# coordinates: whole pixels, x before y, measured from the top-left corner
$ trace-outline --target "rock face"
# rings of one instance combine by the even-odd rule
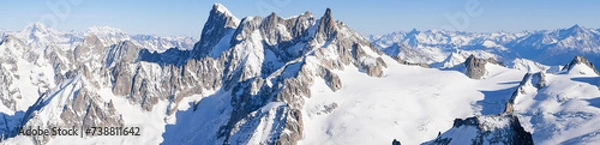
[[[466,73],[469,78],[476,79],[482,79],[485,74],[487,73],[486,68],[487,61],[483,59],[479,59],[474,56],[475,55],[471,55],[465,60],[464,65],[465,69],[466,67]]]
[[[593,70],[595,74],[600,74],[596,68],[595,68],[594,64],[589,62],[588,59],[582,56],[576,56],[571,62],[563,67],[562,71],[571,71],[576,65],[581,64],[586,66],[592,69]]]
[[[513,92],[511,97],[507,103],[506,106],[504,113],[508,114],[512,114],[514,110],[513,106],[516,98],[521,96],[525,94],[527,89],[530,88],[535,88],[535,90],[538,90],[543,88],[546,87],[546,77],[545,73],[541,72],[536,72],[538,73],[526,73],[516,90]]]
[[[395,139],[392,141],[392,145],[401,145],[401,142]]]
[[[200,48],[214,48],[217,44],[222,43],[230,43],[228,42],[220,42],[219,38],[220,39],[229,34],[238,26],[239,20],[232,15],[224,6],[219,4],[215,4],[212,8],[207,22],[205,24],[201,36],[202,40],[194,46],[195,49]],[[202,50],[194,54],[196,58],[205,57],[210,50]]]
[[[1,51],[4,55],[16,57],[3,57],[0,75],[2,86],[9,86],[1,89],[3,105],[15,110],[19,108],[18,98],[23,97],[17,87],[10,87],[20,76],[12,73],[19,69],[16,65],[17,60],[27,60],[27,62],[51,71],[51,73],[39,76],[44,79],[34,81],[44,87],[38,87],[39,94],[33,95],[33,105],[25,107],[23,115],[14,117],[10,122],[14,124],[44,126],[64,125],[85,126],[121,126],[124,122],[120,110],[115,110],[115,104],[105,95],[123,98],[131,105],[148,112],[156,111],[156,104],[167,104],[166,116],[174,118],[181,106],[189,104],[190,96],[222,93],[227,102],[219,106],[225,121],[211,122],[210,126],[219,126],[212,130],[203,130],[203,135],[215,135],[207,140],[198,139],[198,142],[214,144],[247,144],[251,141],[261,144],[296,144],[302,137],[304,129],[302,114],[305,99],[311,97],[311,88],[317,79],[322,79],[333,92],[342,89],[342,81],[336,72],[351,66],[371,77],[384,77],[387,66],[382,57],[388,57],[359,34],[334,19],[331,9],[327,9],[324,15],[317,18],[308,12],[298,16],[289,18],[281,18],[274,13],[266,17],[247,17],[239,20],[220,4],[215,4],[210,12],[209,18],[202,31],[201,38],[190,51],[174,48],[159,52],[142,47],[135,41],[116,41],[93,33],[86,36],[76,46],[65,48],[51,44],[35,43],[42,48],[28,46],[16,37],[8,36],[0,43],[0,47],[7,47],[10,52]],[[324,106],[324,113],[330,113],[339,106],[334,103]],[[15,136],[14,130],[0,130],[0,133],[9,138]],[[49,138],[33,138],[34,142],[44,144],[53,139]],[[45,116],[34,115],[40,112],[54,116],[47,122]],[[257,124],[265,124],[274,128],[268,130],[257,127]],[[190,139],[178,136],[174,138],[165,138],[165,142],[172,140]],[[200,102],[194,102],[194,110],[204,107]],[[100,94],[98,90],[110,90]]]
[[[231,94],[233,110],[229,121],[218,131],[222,133],[223,143],[247,143],[246,138],[254,136],[258,130],[238,129],[246,127],[252,127],[262,119],[273,119],[282,124],[281,128],[287,132],[275,130],[269,133],[274,138],[259,141],[266,144],[294,144],[302,138],[303,130],[302,115],[301,111],[305,97],[310,97],[310,87],[314,83],[314,79],[323,79],[333,92],[342,88],[341,81],[338,76],[332,70],[340,70],[348,66],[355,67],[371,76],[378,77],[384,77],[383,69],[388,66],[379,58],[382,53],[373,47],[363,38],[355,32],[349,30],[345,25],[334,21],[331,10],[327,10],[320,19],[313,18],[311,13],[305,13],[299,16],[286,19],[279,17],[274,13],[265,18],[257,17],[249,17],[242,19],[239,26],[231,36],[232,44],[220,56],[228,59],[224,60],[228,65],[223,72],[224,89],[239,93]],[[287,104],[277,110],[279,115],[286,116],[282,118],[270,118],[264,114],[270,112],[258,111],[264,106],[274,102],[279,102]],[[332,105],[327,107],[334,110],[337,105]],[[368,51],[374,52],[379,55],[369,55]],[[275,58],[269,55],[274,54]],[[260,37],[255,36],[258,33]]]
[[[431,141],[424,143],[425,144],[437,145],[438,144],[442,145],[453,144],[514,144],[531,145],[534,143],[530,133],[526,132],[521,125],[517,117],[510,115],[493,115],[491,116],[478,116],[465,119],[456,119],[452,128]]]

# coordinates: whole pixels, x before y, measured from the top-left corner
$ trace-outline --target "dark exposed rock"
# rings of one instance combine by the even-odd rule
[[[513,105],[515,100],[518,96],[526,94],[525,89],[525,88],[528,83],[532,85],[538,89],[538,90],[541,89],[546,86],[546,80],[545,73],[541,72],[536,72],[538,73],[528,73],[524,76],[516,90],[512,93],[511,97],[508,101],[505,108],[504,113],[508,114],[512,114],[514,110]]]
[[[338,75],[329,71],[327,71],[323,77],[325,80],[327,84],[331,89],[331,90],[335,92],[336,91],[340,89],[341,89],[342,86],[341,81]]]
[[[74,48],[73,52],[74,60],[79,63],[84,63],[90,61],[96,61],[91,58],[95,55],[102,53],[105,46],[103,44],[100,40],[96,35],[91,34],[85,37],[82,43],[75,48]],[[81,64],[80,64],[78,65],[83,65]]]
[[[144,61],[159,64],[163,66],[171,65],[180,66],[186,63],[188,61],[185,59],[181,59],[184,58],[189,58],[191,55],[190,51],[180,50],[177,48],[171,48],[161,53],[155,52],[151,52],[147,49],[144,49],[140,51],[139,57],[140,61]]]
[[[332,15],[331,9],[329,8],[327,8],[325,13],[321,18],[318,25],[317,33],[321,34],[326,37],[333,35],[336,30],[335,29],[336,23]]]
[[[392,141],[392,145],[401,145],[401,142],[395,139]]]
[[[203,28],[201,35],[201,40],[195,44],[192,54],[194,58],[198,59],[207,55],[219,42],[222,37],[226,35],[230,31],[234,31],[238,26],[238,20],[228,11],[227,11],[225,7],[219,4],[214,4],[210,12],[208,19]]]
[[[596,74],[600,74],[596,68],[595,68],[594,64],[589,62],[588,59],[582,56],[576,56],[571,62],[563,67],[562,71],[571,71],[574,66],[578,64],[583,64],[591,68]]]
[[[487,63],[487,61],[483,59],[476,58],[474,55],[470,55],[466,60],[464,63],[465,69],[466,67],[466,72],[468,77],[474,79],[482,79],[483,77],[486,73],[487,72],[485,66]]]
[[[376,58],[372,58],[374,57],[372,56],[367,55],[364,49],[361,45],[355,43],[355,44],[352,45],[352,49],[351,53],[354,60],[354,65],[358,67],[361,70],[366,72],[369,76],[380,77],[380,78],[384,76],[384,70],[387,66],[387,64],[380,57]]]
[[[445,145],[450,144],[533,144],[531,133],[525,131],[521,125],[517,117],[512,115],[492,115],[488,116],[478,116],[465,119],[456,119],[452,128],[448,131],[440,135],[435,139],[423,144],[441,144]],[[452,142],[459,140],[464,140],[466,139],[472,141],[468,143],[462,142]],[[506,126],[502,123],[497,122],[506,122]],[[488,120],[494,120],[492,121],[486,121]],[[472,131],[476,131],[473,134]]]
[[[507,67],[506,66],[504,63],[497,60],[493,58],[489,58],[488,57],[487,62],[492,64],[496,64],[503,67]]]
[[[539,73],[534,73],[532,77],[533,77],[532,84],[533,82],[533,84],[538,90],[544,88],[546,85],[546,77],[545,73],[541,72],[537,72]]]
[[[218,132],[218,138],[223,144],[238,143],[232,136],[246,135],[256,132],[255,128],[237,128],[251,126],[265,118],[277,120],[277,129],[268,132],[274,137],[264,142],[268,144],[296,144],[303,136],[302,108],[307,97],[311,97],[311,87],[316,79],[323,79],[333,92],[342,89],[341,78],[334,72],[345,67],[355,67],[372,77],[383,77],[387,65],[379,55],[383,54],[365,39],[340,22],[335,21],[329,8],[318,21],[308,12],[296,17],[288,18],[280,18],[274,13],[264,19],[259,17],[245,18],[239,25],[236,19],[220,5],[215,5],[210,13],[209,19],[202,32],[202,38],[191,51],[173,48],[161,53],[151,52],[129,41],[125,41],[105,47],[95,35],[88,35],[74,50],[47,49],[44,54],[56,72],[55,81],[60,82],[82,76],[87,84],[76,92],[72,101],[64,105],[64,109],[60,116],[63,123],[81,126],[92,126],[97,125],[120,126],[123,122],[112,101],[106,102],[92,89],[111,88],[114,96],[126,98],[132,105],[138,106],[145,111],[152,111],[158,102],[167,101],[172,105],[165,111],[172,116],[178,109],[178,105],[186,97],[210,91],[220,90],[229,93],[231,113],[226,123],[218,124],[221,128]],[[286,104],[271,110],[276,112],[274,117],[263,110],[268,103],[281,103]],[[323,105],[325,114],[336,110],[338,104]],[[254,32],[260,32],[260,41],[252,36]],[[316,58],[317,62],[308,62],[309,57]],[[32,108],[28,116],[38,108]],[[250,62],[251,59],[260,60],[257,62]],[[268,55],[275,58],[265,59]]]
[[[333,104],[325,105],[323,107],[324,109],[317,113],[317,115],[324,114],[328,114],[332,112],[336,109],[338,108],[338,104],[336,103],[331,103]]]
[[[430,68],[430,66],[428,64],[424,63],[417,63],[409,62],[404,60],[400,57],[391,57],[394,58],[398,63],[406,65],[419,66],[426,68]]]

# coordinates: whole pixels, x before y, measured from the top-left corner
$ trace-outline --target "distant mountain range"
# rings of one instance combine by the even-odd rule
[[[307,11],[295,17],[283,18],[274,13],[265,17],[251,16],[238,19],[222,4],[214,4],[199,37],[166,37],[147,35],[130,35],[118,29],[107,27],[93,27],[81,32],[53,30],[39,23],[30,24],[20,31],[0,31],[0,144],[270,144],[294,145],[301,144],[560,144],[597,144],[600,140],[600,88],[600,74],[592,62],[598,59],[598,31],[577,26],[563,30],[514,33],[472,33],[429,30],[425,31],[397,32],[382,36],[364,37],[334,17],[333,10],[327,9],[318,17]],[[20,129],[42,127],[140,127],[140,136],[31,136],[19,134]]]
[[[441,63],[453,53],[462,54],[474,54],[480,57],[496,59],[507,64],[511,64],[516,59],[526,59],[538,62],[549,66],[562,65],[576,56],[584,56],[588,58],[594,63],[600,63],[600,34],[599,30],[586,28],[578,25],[575,25],[569,28],[554,30],[549,30],[529,31],[513,33],[504,32],[486,33],[457,32],[436,30],[420,31],[414,30],[407,32],[396,32],[379,36],[369,36],[370,40],[379,48],[391,55],[398,55],[409,61],[416,62],[422,62],[432,64],[437,63]]]
[[[123,41],[130,41],[153,52],[156,51],[163,52],[170,48],[176,48],[184,50],[188,50],[193,48],[193,45],[200,39],[197,37],[168,37],[152,35],[131,35],[119,29],[106,26],[97,26],[91,27],[84,31],[70,31],[56,30],[48,27],[41,23],[37,22],[26,26],[20,31],[16,31],[0,30],[0,40],[4,39],[7,35],[11,35],[24,41],[28,45],[35,47],[47,47],[51,44],[61,48],[73,48],[83,41],[84,37],[92,34],[97,36],[106,45],[117,43]]]

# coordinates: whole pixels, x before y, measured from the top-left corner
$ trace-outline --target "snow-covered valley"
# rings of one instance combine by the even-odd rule
[[[93,27],[83,32],[54,30],[39,23],[29,25],[19,32],[0,30],[0,122],[0,144],[288,144],[294,145],[331,144],[392,144],[393,140],[406,144],[597,144],[600,140],[600,88],[600,76],[593,64],[599,60],[599,31],[578,26],[564,30],[511,33],[463,33],[432,30],[426,31],[397,32],[368,39],[335,18],[332,9],[327,9],[323,15],[315,16],[309,11],[295,17],[283,18],[274,13],[265,17],[246,17],[239,19],[223,5],[215,3],[199,38],[191,37],[165,37],[146,35],[130,35],[118,29],[107,27]],[[137,127],[141,128],[139,136],[31,136],[19,134],[20,128],[45,127]],[[588,36],[587,43],[571,42],[581,35]],[[538,56],[521,55],[529,50],[542,53]],[[550,55],[546,53],[566,50],[574,53]],[[543,39],[556,39],[551,44]],[[569,50],[573,47],[583,49]]]

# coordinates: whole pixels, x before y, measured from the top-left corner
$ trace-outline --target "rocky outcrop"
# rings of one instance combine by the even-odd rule
[[[97,92],[93,91],[84,84],[85,82],[81,75],[74,73],[69,73],[68,79],[61,83],[58,88],[55,88],[43,94],[38,99],[24,114],[18,127],[25,127],[30,126],[34,127],[39,126],[43,128],[52,127],[56,127],[67,128],[75,126],[76,127],[82,127],[123,126],[123,120],[121,115],[116,110],[112,101],[105,103]],[[57,136],[32,136],[32,140],[37,144],[46,144],[53,138]],[[19,131],[5,134],[5,137],[14,137]],[[46,114],[49,116],[38,116],[38,114]]]
[[[199,42],[195,44],[194,49],[193,56],[197,59],[206,56],[212,50],[209,50],[213,48],[219,43],[220,39],[227,35],[231,31],[238,27],[239,23],[239,20],[231,14],[227,8],[220,4],[215,4],[212,8],[209,15],[208,19],[204,26],[201,34],[201,38],[202,38]],[[205,49],[199,49],[201,48],[207,48]],[[228,41],[224,43],[229,43]]]
[[[474,55],[470,55],[465,61],[464,64],[465,69],[466,67],[466,73],[469,78],[476,79],[482,79],[485,74],[487,73],[486,68],[487,61],[483,59],[476,58]]]
[[[506,104],[506,106],[504,112],[506,114],[512,114],[514,110],[513,106],[516,98],[522,96],[526,94],[527,87],[534,87],[536,91],[537,90],[541,89],[545,87],[546,87],[546,77],[545,73],[541,72],[536,72],[538,73],[526,73],[516,90],[512,93],[511,97]]]
[[[321,18],[318,25],[317,29],[317,33],[321,34],[326,37],[333,35],[335,31],[336,27],[336,23],[332,15],[332,12],[330,8],[327,8],[325,13]]]
[[[600,75],[600,74],[596,68],[595,68],[594,64],[589,62],[588,59],[582,56],[576,56],[573,60],[562,68],[562,71],[571,71],[573,68],[574,67],[579,64],[582,64],[592,69],[595,73]]]
[[[16,99],[18,99],[22,98],[21,92],[19,88],[17,87],[12,87],[15,80],[13,75],[9,73],[10,71],[5,68],[6,67],[0,66],[0,101],[3,105],[9,109],[16,110]]]
[[[249,126],[267,118],[260,108],[272,102],[279,102],[287,104],[284,111],[278,114],[286,117],[277,119],[288,132],[270,131],[276,138],[262,141],[266,144],[295,144],[301,138],[303,133],[302,109],[305,97],[311,97],[311,87],[317,78],[324,80],[331,90],[336,91],[342,88],[341,80],[332,70],[342,70],[349,65],[357,68],[370,76],[383,77],[384,70],[387,66],[380,57],[372,55],[368,51],[379,55],[383,54],[355,32],[351,31],[340,32],[338,28],[343,28],[348,30],[345,25],[333,20],[329,9],[316,25],[309,25],[316,21],[309,12],[300,16],[284,19],[272,14],[265,18],[255,17],[244,18],[232,36],[233,43],[229,50],[225,51],[222,56],[226,56],[228,65],[224,72],[224,89],[237,93],[233,94],[231,103],[233,107],[232,114],[228,122],[220,131],[225,143],[239,143],[238,138],[246,134],[255,134],[256,130],[238,129],[244,126]],[[256,64],[249,64],[243,58],[250,59],[266,57],[268,53],[274,53],[277,59],[264,59],[261,67],[253,66]],[[261,33],[260,37],[250,35],[257,31]],[[262,46],[256,46],[258,40]],[[327,107],[334,109],[336,105]],[[318,29],[309,29],[314,27]],[[252,50],[243,50],[249,48]]]
[[[394,58],[398,63],[406,65],[419,66],[426,68],[430,68],[429,64],[423,63],[417,63],[409,62],[404,60],[400,57],[396,57]]]
[[[319,76],[323,78],[332,91],[334,91],[334,92],[341,89],[342,88],[342,84],[340,79],[338,75],[332,72],[328,69],[324,67],[319,67]]]
[[[433,145],[462,144],[514,144],[529,145],[533,144],[531,133],[525,131],[521,125],[518,118],[516,116],[508,115],[493,115],[489,116],[477,116],[464,119],[455,119],[453,127],[433,140],[422,144]]]
[[[392,141],[392,145],[401,145],[401,142],[395,139]]]
[[[142,48],[132,41],[123,41],[116,44],[107,44],[95,35],[86,36],[82,43],[72,49],[57,49],[53,47],[45,50],[43,55],[55,71],[54,78],[59,90],[52,90],[40,98],[40,104],[33,107],[26,116],[30,116],[34,112],[48,106],[42,100],[53,100],[64,103],[52,107],[56,108],[56,122],[43,122],[34,117],[29,119],[38,121],[23,121],[44,125],[64,125],[89,126],[98,125],[117,126],[122,125],[123,121],[113,103],[104,99],[95,90],[109,88],[115,96],[127,99],[131,105],[138,106],[145,111],[153,111],[159,102],[168,102],[167,115],[173,116],[179,109],[178,107],[186,97],[218,91],[226,93],[230,113],[226,122],[213,124],[221,128],[216,132],[219,144],[245,143],[256,133],[266,133],[271,137],[266,139],[260,138],[262,144],[295,144],[302,138],[304,126],[302,116],[305,99],[311,97],[311,88],[317,79],[322,79],[333,92],[343,88],[341,78],[335,72],[350,67],[355,67],[361,72],[373,77],[384,77],[387,66],[382,57],[387,57],[359,34],[340,22],[334,20],[329,8],[321,18],[315,18],[308,12],[296,17],[286,18],[279,17],[274,13],[265,18],[257,17],[247,17],[239,21],[221,5],[217,4],[212,8],[209,18],[202,32],[202,38],[191,51],[173,48],[160,53]],[[277,128],[270,130],[259,130],[255,126],[265,120],[273,121]],[[330,113],[338,107],[336,103],[325,106],[323,113]],[[52,93],[65,95],[50,98]],[[276,107],[269,109],[269,104],[280,104]],[[64,84],[71,81],[76,82],[72,84]],[[40,139],[43,143],[49,139]],[[11,105],[10,99],[5,104]]]

